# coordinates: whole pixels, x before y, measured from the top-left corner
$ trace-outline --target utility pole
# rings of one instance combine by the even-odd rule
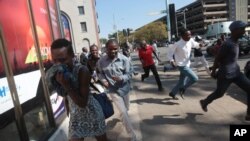
[[[171,40],[171,33],[170,29],[171,29],[170,25],[170,21],[169,8],[169,0],[166,0],[166,15],[167,13],[166,18],[166,23],[167,27],[168,39],[169,43]]]
[[[166,8],[166,10],[162,10],[159,12],[152,12],[148,14],[151,15],[158,15],[159,14],[166,13],[166,23],[167,33],[169,43],[171,40],[171,27],[170,22],[169,7],[169,0],[165,0]]]
[[[216,18],[218,19],[217,26],[217,31],[216,38],[220,38],[219,37],[220,28],[219,30],[220,24],[220,17]]]
[[[114,24],[113,28],[116,34],[116,38],[118,43],[119,43],[119,37],[117,27],[115,20],[115,15],[113,13],[113,20]]]
[[[183,10],[184,20],[184,28],[186,29],[187,28],[186,25],[186,14],[187,8]]]

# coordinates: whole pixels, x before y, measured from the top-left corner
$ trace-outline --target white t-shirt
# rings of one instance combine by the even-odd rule
[[[190,66],[191,49],[194,48],[198,48],[200,47],[198,42],[195,41],[191,38],[189,41],[185,41],[182,39],[177,42],[169,47],[167,54],[169,61],[175,61],[178,67],[179,66]]]
[[[152,46],[155,52],[158,53],[158,51],[157,44],[155,43],[153,43]]]

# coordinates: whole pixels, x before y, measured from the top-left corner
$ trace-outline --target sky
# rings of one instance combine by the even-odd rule
[[[117,28],[117,29],[121,31],[123,29],[131,28],[134,30],[143,26],[164,16],[166,15],[164,14],[153,15],[149,15],[149,13],[156,12],[158,12],[166,9],[166,5],[165,0],[96,0],[96,10],[98,14],[98,23],[100,27],[100,37],[103,38],[108,38],[108,34],[114,33],[115,32],[114,27],[115,24]],[[170,5],[171,3],[175,4],[175,10],[177,10],[197,0],[169,0]]]

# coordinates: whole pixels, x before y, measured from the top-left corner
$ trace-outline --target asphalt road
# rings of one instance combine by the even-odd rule
[[[246,108],[246,93],[233,84],[231,86],[223,97],[215,101],[210,105],[208,107],[208,112],[203,112],[199,104],[199,100],[204,98],[214,90],[216,86],[216,81],[206,74],[205,69],[201,67],[196,73],[198,74],[199,78],[198,82],[186,90],[185,95],[185,99],[181,99],[178,94],[179,100],[172,100],[168,95],[168,94],[178,81],[179,75],[178,71],[174,70],[163,72],[163,65],[166,64],[166,47],[159,48],[162,63],[157,68],[164,87],[164,92],[158,92],[157,84],[152,74],[142,82],[140,77],[143,72],[140,61],[139,61],[137,52],[132,53],[132,58],[135,68],[139,73],[139,75],[133,77],[133,89],[130,95],[130,108],[129,113],[133,126],[135,129],[138,141],[229,141],[229,129],[231,124],[250,124],[244,120]],[[130,141],[122,124],[119,113],[115,106],[115,115],[108,119],[107,120],[107,136],[110,141]],[[250,55],[240,56],[238,63],[239,63],[242,69],[248,59],[249,61]],[[206,58],[211,66],[213,62],[213,58],[211,57]],[[87,141],[93,141],[96,139],[88,138]]]
[[[191,141],[195,140],[200,141],[229,141],[229,125],[234,124],[250,124],[244,120],[246,108],[246,93],[235,85],[233,83],[226,93],[224,97],[215,101],[210,105],[208,107],[208,112],[206,113],[202,111],[199,104],[199,100],[204,98],[214,90],[216,86],[216,81],[207,75],[204,68],[200,68],[196,73],[198,74],[199,78],[198,82],[185,91],[185,99],[181,99],[178,95],[179,100],[172,100],[168,95],[168,94],[178,81],[179,75],[179,71],[171,71],[163,72],[163,66],[166,62],[166,48],[163,47],[159,48],[160,52],[160,57],[163,62],[158,67],[158,71],[165,90],[164,92],[158,92],[156,82],[151,72],[150,77],[143,82],[140,81],[140,75],[134,76],[133,91],[131,102],[132,107],[134,110],[130,115],[134,125],[138,125],[136,128],[139,134],[139,139],[143,141]],[[137,71],[143,74],[143,71],[136,52],[132,54],[133,62]],[[239,63],[242,69],[245,64],[249,59],[249,55],[244,56],[240,56],[238,63]],[[206,58],[211,66],[213,62],[213,58],[211,57]],[[137,120],[133,120],[135,116]]]

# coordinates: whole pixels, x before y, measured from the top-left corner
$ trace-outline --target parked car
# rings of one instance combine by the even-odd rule
[[[243,54],[242,53],[246,55],[247,54],[250,52],[250,39],[247,38],[247,37],[243,37],[238,40],[239,44],[239,54]],[[212,39],[214,40],[210,40],[210,42],[207,46],[207,50],[206,50],[208,55],[213,56],[213,48],[216,44],[217,39]]]
[[[206,45],[206,51],[209,56],[213,56],[214,54],[213,50],[214,52],[214,48],[217,42],[217,39],[213,38],[215,39],[211,39],[209,43]]]
[[[168,47],[169,44],[168,41],[159,41],[155,44],[157,44],[157,47]]]
[[[250,61],[248,61],[245,66],[244,68],[244,72],[246,76],[250,79]]]
[[[250,49],[250,40],[246,37],[241,37],[243,38],[239,39],[239,50],[240,48],[239,53],[242,53],[242,51],[245,55],[249,53]]]

